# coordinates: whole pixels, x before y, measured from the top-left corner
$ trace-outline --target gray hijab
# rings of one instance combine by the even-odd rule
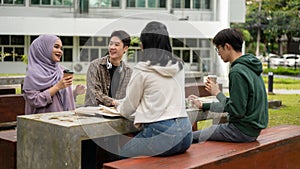
[[[24,81],[23,90],[30,90],[41,91],[47,89],[55,84],[60,80],[62,76],[62,72],[61,71],[58,63],[53,61],[52,58],[52,51],[55,43],[59,38],[55,35],[40,35],[38,38],[33,41],[31,45],[29,50],[28,63],[28,68],[26,76]]]

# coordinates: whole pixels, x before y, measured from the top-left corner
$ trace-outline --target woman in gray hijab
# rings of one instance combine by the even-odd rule
[[[25,107],[25,114],[33,114],[51,112],[55,112],[71,110],[75,110],[75,102],[73,93],[72,89],[73,75],[63,77],[64,68],[58,64],[63,54],[62,46],[62,42],[58,36],[54,35],[41,35],[33,41],[31,45],[29,50],[28,63],[28,68],[23,87],[24,97],[26,102]],[[84,86],[78,86],[75,91],[76,95],[84,93]]]

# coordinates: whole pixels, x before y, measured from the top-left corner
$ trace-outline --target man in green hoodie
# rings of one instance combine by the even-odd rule
[[[262,71],[262,62],[251,54],[242,55],[242,50],[243,38],[241,32],[235,29],[228,28],[221,31],[213,38],[213,42],[216,47],[216,51],[223,61],[230,63],[229,82],[229,93],[230,97],[226,97],[220,90],[217,84],[210,80],[207,80],[205,89],[217,98],[219,102],[207,103],[203,103],[196,98],[198,97],[193,95],[189,96],[193,104],[204,110],[209,110],[215,112],[228,112],[228,123],[214,125],[206,129],[193,132],[193,142],[195,143],[207,140],[234,142],[251,142],[256,140],[262,129],[266,128],[268,124],[268,105],[266,89],[261,75]]]

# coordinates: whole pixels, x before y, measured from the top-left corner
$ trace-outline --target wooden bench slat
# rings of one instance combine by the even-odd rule
[[[255,168],[299,169],[300,165],[299,161],[300,157],[300,126],[289,126],[285,125],[264,129],[256,142],[248,143],[233,143],[209,141],[197,144],[193,144],[186,153],[168,157],[155,157],[133,158],[104,164],[104,169],[131,169],[140,168],[144,169],[163,168],[167,169],[168,168],[203,168],[207,169],[236,168],[242,169]]]
[[[13,94],[11,95],[0,95],[0,123],[16,121],[16,117],[19,115],[24,115],[25,113],[25,101],[23,97],[23,94]]]

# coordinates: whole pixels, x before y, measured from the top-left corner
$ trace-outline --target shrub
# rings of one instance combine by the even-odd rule
[[[280,67],[276,67],[278,68],[267,68],[263,70],[263,73],[267,74],[269,72],[273,72],[274,74],[287,75],[298,75],[299,73],[299,68],[296,69],[292,68]]]

